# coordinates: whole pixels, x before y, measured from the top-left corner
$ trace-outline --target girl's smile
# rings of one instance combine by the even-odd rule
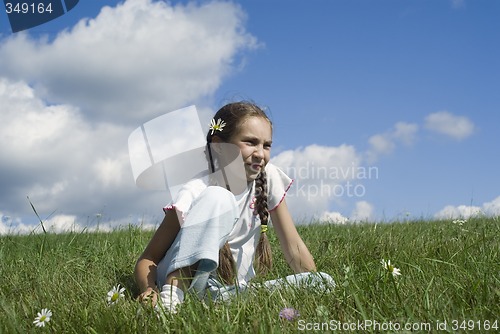
[[[252,181],[256,179],[261,171],[269,161],[272,141],[272,129],[269,121],[261,117],[250,117],[240,125],[239,131],[231,138],[230,143],[237,145],[240,149],[245,166],[246,177],[248,181]]]

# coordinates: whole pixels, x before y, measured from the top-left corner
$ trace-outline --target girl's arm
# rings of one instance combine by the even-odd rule
[[[297,231],[284,199],[274,210],[270,212],[273,226],[277,234],[280,245],[287,262],[295,273],[312,271],[316,271],[316,267],[313,258]]]
[[[173,242],[180,229],[179,221],[175,210],[168,210],[165,215],[164,219],[135,265],[135,278],[141,293],[139,296],[139,301],[143,300],[157,290],[156,281],[157,266]],[[152,302],[155,306],[157,297],[155,293],[152,296]]]

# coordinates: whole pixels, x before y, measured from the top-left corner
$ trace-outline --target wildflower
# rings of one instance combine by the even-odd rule
[[[117,284],[119,285],[113,287],[113,289],[108,292],[107,295],[107,300],[109,305],[112,305],[117,303],[119,299],[124,297],[124,294],[125,288],[120,288],[120,284]]]
[[[460,219],[455,219],[457,220],[453,220],[452,223],[455,224],[459,224],[457,225],[461,226],[467,222],[466,220]]]
[[[280,311],[279,316],[281,319],[285,319],[289,321],[291,321],[300,316],[299,311],[293,308],[285,308]]]
[[[342,284],[342,286],[346,287],[349,286],[349,280],[351,276],[351,268],[349,266],[345,265],[343,266],[344,276],[344,280]]]
[[[345,265],[343,265],[343,269],[345,276],[348,276],[351,270],[351,268],[349,266]]]
[[[387,260],[382,259],[381,261],[382,267],[394,276],[392,277],[395,277],[401,275],[400,270],[392,265],[390,261],[390,260],[385,261]]]
[[[38,311],[37,316],[33,322],[33,325],[34,323],[36,327],[44,327],[46,323],[48,323],[50,320],[52,315],[52,311],[46,308],[45,308],[40,311],[39,313]]]
[[[223,120],[219,118],[216,123],[215,119],[212,119],[211,122],[210,126],[211,134],[212,136],[214,133],[214,131],[222,131],[224,126],[227,124],[223,121]]]

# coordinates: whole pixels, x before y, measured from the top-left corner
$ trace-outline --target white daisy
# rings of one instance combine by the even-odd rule
[[[400,269],[397,268],[392,265],[390,260],[385,261],[387,260],[382,259],[381,261],[382,267],[394,276],[392,277],[395,277],[401,275]]]
[[[34,325],[38,327],[44,327],[46,323],[48,323],[50,320],[52,315],[52,311],[46,308],[45,308],[40,311],[39,313],[38,311],[37,316],[33,322]]]
[[[119,285],[113,287],[113,289],[108,292],[107,295],[107,300],[109,305],[112,305],[117,303],[119,299],[124,297],[124,293],[125,289],[124,287],[120,288],[120,284],[117,284]]]
[[[226,124],[223,120],[219,118],[216,123],[215,119],[212,119],[211,122],[210,126],[211,134],[212,136],[214,133],[214,131],[222,131],[224,127]]]
[[[455,219],[457,220],[453,220],[452,223],[454,224],[458,224],[460,226],[464,225],[467,221],[462,219]]]

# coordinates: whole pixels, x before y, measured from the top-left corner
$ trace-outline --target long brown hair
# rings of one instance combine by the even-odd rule
[[[228,142],[240,129],[241,124],[251,117],[259,117],[268,121],[272,130],[272,122],[263,110],[255,104],[247,101],[226,104],[214,116],[214,120],[218,120],[219,118],[225,122],[223,130],[213,134],[210,130],[207,134],[207,156],[210,170],[214,173],[214,158],[210,146],[213,136],[217,135],[223,142]],[[255,209],[263,226],[269,224],[269,214],[267,206],[268,195],[266,171],[263,169],[255,181]],[[258,245],[257,245],[254,263],[258,274],[264,275],[272,268],[272,255],[269,241],[266,233],[261,233]],[[234,283],[236,266],[228,243],[227,242],[219,252],[219,262],[218,273],[221,279],[227,284]]]

